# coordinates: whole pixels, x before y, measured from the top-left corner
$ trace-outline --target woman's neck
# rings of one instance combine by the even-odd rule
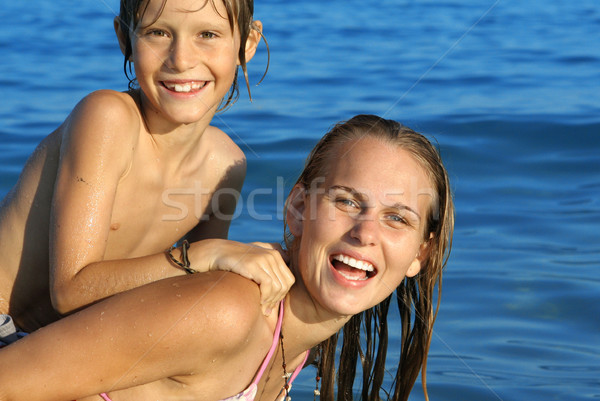
[[[285,302],[285,313],[283,323],[283,332],[285,336],[286,346],[286,350],[289,348],[290,355],[297,355],[316,346],[340,330],[352,316],[337,315],[325,310],[312,299],[301,282],[297,282],[291,289]]]

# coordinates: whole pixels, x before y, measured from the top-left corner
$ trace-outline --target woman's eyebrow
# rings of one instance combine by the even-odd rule
[[[360,192],[353,188],[342,185],[331,185],[333,186],[329,187],[329,191],[340,190],[348,193],[362,201],[368,200],[368,196]]]
[[[422,220],[420,215],[416,210],[409,206],[401,202],[391,204],[387,205],[384,206],[391,208],[401,210],[405,210],[410,212],[414,214],[420,220],[418,221]]]

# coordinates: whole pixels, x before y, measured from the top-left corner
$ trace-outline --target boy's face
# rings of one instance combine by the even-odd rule
[[[227,11],[222,1],[215,1],[213,7],[212,2],[203,0],[168,0],[160,14],[161,0],[150,0],[148,8],[132,36],[133,61],[138,82],[142,91],[143,106],[149,108],[151,113],[146,112],[146,117],[151,119],[156,114],[169,121],[178,124],[186,124],[204,120],[209,122],[222,99],[230,89],[236,72],[240,39],[237,27],[233,32],[227,18]]]

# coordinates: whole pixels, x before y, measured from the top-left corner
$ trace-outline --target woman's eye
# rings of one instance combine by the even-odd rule
[[[336,203],[341,207],[345,209],[357,209],[360,207],[358,203],[351,199],[343,198],[338,198],[337,200],[336,198]]]
[[[403,217],[399,215],[391,214],[392,215],[387,215],[387,220],[393,223],[394,224],[403,224],[403,225],[408,223],[406,219]]]

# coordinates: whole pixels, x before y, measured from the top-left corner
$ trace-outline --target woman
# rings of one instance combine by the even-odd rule
[[[58,400],[73,399],[100,400],[99,394],[111,400],[180,399],[211,400],[234,399],[276,400],[289,393],[292,371],[297,372],[305,362],[308,349],[320,349],[317,361],[323,376],[322,399],[333,400],[333,360],[337,333],[345,327],[338,386],[342,399],[351,399],[358,348],[357,327],[364,316],[367,330],[377,329],[382,336],[364,352],[363,400],[370,393],[379,395],[385,361],[387,309],[392,292],[397,291],[403,328],[401,357],[391,399],[407,399],[419,371],[425,364],[435,314],[431,296],[449,252],[453,225],[453,208],[447,174],[435,149],[424,137],[395,122],[363,114],[333,128],[314,149],[299,180],[288,197],[286,242],[295,281],[277,316],[261,314],[259,289],[253,282],[228,272],[213,272],[162,280],[115,296],[38,331],[0,350],[0,400]],[[414,303],[416,318],[409,316]]]

